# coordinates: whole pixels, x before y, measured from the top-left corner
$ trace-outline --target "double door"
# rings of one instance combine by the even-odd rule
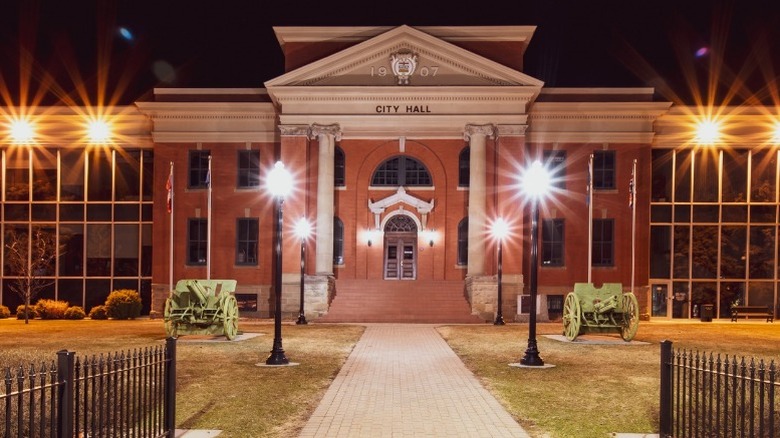
[[[389,280],[412,280],[416,279],[417,258],[417,237],[416,233],[385,233],[384,279]]]

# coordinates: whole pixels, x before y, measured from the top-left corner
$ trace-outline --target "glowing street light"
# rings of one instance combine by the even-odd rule
[[[774,129],[774,133],[772,142],[776,144],[780,144],[780,121],[779,121],[775,123]]]
[[[696,127],[696,142],[703,144],[712,144],[718,142],[720,139],[720,123],[714,120],[708,119],[699,122]]]
[[[10,124],[10,134],[14,143],[24,144],[33,142],[35,133],[34,127],[32,123],[25,119],[15,119]]]
[[[111,138],[111,129],[109,124],[105,120],[99,119],[90,120],[88,124],[87,129],[88,136],[91,142],[96,143],[104,143],[108,142]]]
[[[275,294],[274,333],[273,347],[270,355],[266,361],[266,365],[288,365],[289,363],[282,346],[281,323],[281,299],[282,277],[282,239],[283,217],[282,208],[285,197],[291,193],[293,185],[292,176],[284,167],[282,162],[278,161],[268,174],[266,184],[268,190],[275,199],[276,222],[275,263],[274,267],[273,282]]]
[[[300,254],[300,298],[299,315],[296,324],[300,325],[304,325],[308,323],[305,317],[304,308],[304,287],[305,265],[305,243],[311,233],[311,225],[305,218],[301,218],[295,225],[295,234],[299,237],[301,245]]]
[[[503,318],[502,305],[502,243],[509,233],[509,227],[507,222],[503,218],[499,218],[492,224],[492,232],[493,236],[498,242],[498,255],[497,278],[498,283],[497,288],[497,311],[494,325],[505,325],[505,322]]]
[[[536,338],[537,277],[538,271],[538,241],[539,201],[549,192],[551,184],[549,172],[539,161],[535,161],[525,172],[522,183],[522,190],[532,201],[531,251],[530,290],[531,300],[530,304],[529,335],[527,348],[520,364],[526,366],[545,366],[539,355]]]

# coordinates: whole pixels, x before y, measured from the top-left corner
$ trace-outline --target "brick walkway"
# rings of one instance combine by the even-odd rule
[[[369,325],[302,432],[301,437],[524,437],[529,436],[467,369],[434,328],[430,325]]]

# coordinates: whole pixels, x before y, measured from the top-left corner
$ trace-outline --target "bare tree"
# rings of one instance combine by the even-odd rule
[[[57,252],[56,247],[56,238],[54,232],[38,227],[32,230],[32,240],[30,240],[27,230],[10,229],[6,232],[5,241],[6,254],[5,261],[7,272],[13,278],[9,283],[10,289],[16,293],[24,302],[25,310],[25,323],[29,324],[29,318],[31,302],[43,289],[52,284],[53,280],[44,277],[53,274],[54,264]]]

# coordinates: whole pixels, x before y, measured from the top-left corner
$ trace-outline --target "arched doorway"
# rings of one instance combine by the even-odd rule
[[[384,228],[384,279],[389,280],[412,280],[416,279],[417,264],[417,250],[418,228],[414,219],[404,214],[399,214],[392,217],[386,224]]]

